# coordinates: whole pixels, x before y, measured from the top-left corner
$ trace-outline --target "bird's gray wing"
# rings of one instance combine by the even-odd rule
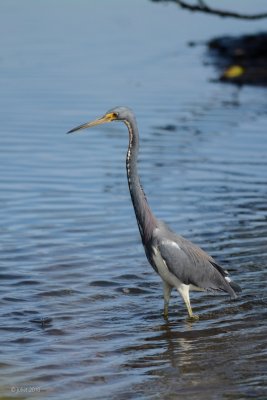
[[[206,290],[227,291],[232,297],[237,297],[225,277],[229,274],[224,269],[217,265],[214,260],[210,256],[197,246],[182,237],[170,232],[166,239],[166,233],[163,238],[159,236],[156,241],[156,246],[168,268],[170,272],[174,275],[183,283],[188,285],[191,284],[199,288]]]

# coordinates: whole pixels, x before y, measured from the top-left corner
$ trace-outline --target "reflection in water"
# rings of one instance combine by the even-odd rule
[[[137,358],[123,367],[128,368],[141,368],[154,379],[148,388],[146,383],[137,385],[134,390],[147,395],[161,393],[162,398],[166,399],[178,396],[196,399],[206,399],[215,388],[218,396],[226,392],[241,395],[252,393],[259,396],[264,392],[265,383],[264,378],[265,355],[262,346],[257,358],[259,364],[257,369],[260,373],[257,377],[257,390],[252,390],[241,384],[236,389],[235,382],[239,382],[243,375],[250,376],[253,369],[249,363],[251,343],[247,343],[247,326],[250,326],[251,332],[259,335],[260,340],[265,341],[264,328],[265,321],[259,321],[252,315],[244,321],[240,318],[241,310],[239,310],[239,317],[234,319],[225,319],[212,323],[210,319],[207,324],[201,321],[197,324],[186,322],[182,325],[178,323],[167,323],[154,327],[142,344],[133,348],[124,347],[123,352],[135,354]],[[266,304],[259,302],[258,306],[266,309]],[[237,363],[242,365],[242,369],[236,368]],[[229,379],[234,381],[229,385]]]
[[[266,255],[267,250],[266,163],[266,92],[250,87],[240,91],[237,104],[232,104],[233,88],[208,83],[212,70],[199,62],[204,49],[185,47],[189,35],[210,37],[220,30],[236,31],[244,28],[225,20],[221,26],[203,19],[192,25],[192,16],[172,12],[172,8],[144,2],[140,7],[118,0],[103,7],[103,2],[46,2],[18,2],[3,2],[0,17],[2,30],[10,34],[0,35],[1,50],[1,160],[4,167],[0,179],[1,280],[0,369],[0,395],[11,397],[11,387],[21,388],[21,398],[31,386],[41,390],[25,398],[78,399],[225,399],[266,398]],[[102,113],[116,104],[127,104],[137,112],[141,139],[140,169],[142,180],[152,209],[176,231],[200,245],[228,269],[234,279],[244,289],[237,301],[230,301],[228,297],[203,293],[192,293],[192,307],[201,319],[191,324],[185,319],[184,306],[177,293],[172,296],[168,322],[162,317],[162,284],[145,260],[131,206],[124,169],[124,159],[128,140],[124,127],[114,124],[73,139],[63,133],[76,123]]]

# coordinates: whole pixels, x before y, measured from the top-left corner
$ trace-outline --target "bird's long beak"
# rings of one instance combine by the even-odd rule
[[[116,119],[116,114],[112,113],[107,113],[109,114],[106,114],[102,117],[93,121],[80,125],[74,128],[67,132],[68,134],[71,133],[84,129],[86,129],[101,124],[110,122]]]

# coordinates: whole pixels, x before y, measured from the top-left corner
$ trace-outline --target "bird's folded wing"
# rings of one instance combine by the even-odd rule
[[[213,259],[201,249],[184,239],[179,237],[179,241],[169,240],[160,240],[157,245],[157,247],[169,271],[173,274],[182,282],[186,284],[191,284],[199,288],[209,290],[220,290],[229,292],[231,294],[232,290],[225,279],[227,273],[220,267],[221,271],[213,265]],[[224,276],[221,273],[224,272]]]

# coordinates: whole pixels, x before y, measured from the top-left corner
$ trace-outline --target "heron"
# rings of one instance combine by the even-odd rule
[[[68,133],[73,133],[102,124],[114,121],[122,121],[128,127],[129,138],[128,149],[126,155],[126,170],[129,190],[143,246],[148,260],[154,270],[162,278],[164,303],[163,316],[168,319],[168,309],[172,290],[175,288],[181,296],[187,309],[189,320],[198,320],[198,315],[194,315],[191,308],[189,290],[220,292],[225,292],[229,294],[231,299],[237,298],[237,293],[241,291],[240,287],[230,279],[228,272],[217,263],[212,257],[199,247],[187,239],[175,233],[163,222],[155,217],[149,205],[139,177],[137,165],[139,149],[139,132],[135,116],[132,110],[126,107],[115,107],[107,112],[104,116],[71,129]]]

